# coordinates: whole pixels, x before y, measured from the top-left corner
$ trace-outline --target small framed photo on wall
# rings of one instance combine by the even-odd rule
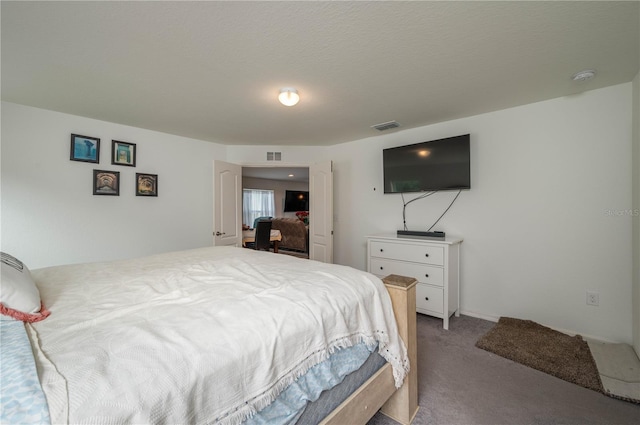
[[[136,144],[113,140],[112,141],[112,150],[111,163],[114,165],[118,165],[129,166],[136,167]]]
[[[100,145],[100,139],[92,137],[74,134],[71,134],[70,153],[70,160],[77,161],[95,163],[99,163]]]
[[[99,170],[93,169],[93,195],[104,195],[119,196],[120,180],[120,174],[119,172],[104,170]]]
[[[143,196],[158,197],[158,174],[150,174],[136,173],[136,196]]]

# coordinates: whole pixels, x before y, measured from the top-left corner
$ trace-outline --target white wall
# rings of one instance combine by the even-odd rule
[[[640,72],[635,78],[633,82],[633,209],[633,262],[633,344],[636,352],[640,357]]]
[[[307,166],[330,159],[332,159],[327,156],[330,148],[321,146],[261,146],[245,145],[241,146],[227,146],[227,161],[246,166],[259,166],[263,167],[270,166],[276,167],[289,166]],[[267,152],[281,152],[281,161],[267,161]]]
[[[212,241],[212,163],[214,159],[225,159],[226,148],[222,145],[121,125],[3,102],[2,106],[1,241],[2,249],[22,259],[31,269],[60,264],[116,259],[211,245]],[[101,138],[100,164],[69,161],[71,133]],[[93,168],[119,171],[121,179],[120,196],[93,196],[92,191]],[[111,165],[111,139],[137,144],[137,167]],[[135,197],[135,172],[158,174],[158,198]]]
[[[33,268],[63,263],[113,259],[211,244],[212,185],[211,180],[213,158],[246,165],[266,165],[266,151],[282,151],[283,161],[275,165],[308,165],[330,159],[334,161],[335,262],[365,269],[365,235],[401,229],[401,196],[382,194],[382,148],[468,133],[472,134],[472,189],[464,192],[436,229],[463,236],[461,301],[463,312],[486,317],[512,316],[534,320],[550,326],[615,341],[632,342],[632,215],[623,213],[632,207],[632,93],[638,88],[630,83],[572,96],[328,147],[303,147],[223,146],[206,142],[6,103],[2,103],[2,248],[22,258]],[[93,196],[91,188],[92,164],[69,161],[69,135],[73,132],[102,138],[101,168],[121,171],[122,178],[121,197]],[[409,229],[426,229],[441,213],[455,194],[441,193],[409,205],[407,214]],[[109,150],[111,138],[139,144],[137,168],[110,166]],[[134,197],[134,172],[159,173],[159,198]],[[585,290],[600,292],[600,307],[586,306]]]
[[[567,97],[333,146],[330,155],[335,161],[334,185],[335,225],[335,262],[362,269],[366,268],[365,235],[402,229],[402,202],[399,194],[384,195],[382,189],[382,148],[471,133],[472,189],[464,192],[435,229],[463,237],[461,303],[463,312],[484,317],[509,316],[532,320],[557,328],[616,341],[631,342],[631,295],[632,287],[631,216],[625,212],[631,208],[631,178],[632,85],[630,83]],[[456,192],[443,192],[407,206],[408,229],[426,230],[447,207]],[[586,305],[586,290],[600,292],[600,305],[596,307]]]

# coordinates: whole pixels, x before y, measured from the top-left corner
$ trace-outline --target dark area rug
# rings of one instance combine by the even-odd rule
[[[567,381],[603,393],[603,388],[596,364],[587,343],[578,335],[573,337],[551,329],[531,321],[505,317],[501,317],[496,325],[476,342],[477,347]]]

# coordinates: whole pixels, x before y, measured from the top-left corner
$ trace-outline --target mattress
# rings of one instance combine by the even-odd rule
[[[358,387],[386,363],[380,355],[372,351],[362,343],[357,345],[339,350],[334,353],[326,360],[313,367],[279,394],[275,401],[245,421],[243,425],[263,425],[316,424],[341,403]]]
[[[245,425],[267,424],[271,425],[308,424],[316,424],[341,403],[356,389],[386,363],[379,354],[372,352],[363,343],[357,345],[337,351],[326,360],[313,367],[278,395],[275,401],[245,421]],[[0,424],[50,424],[50,419],[48,406],[37,375],[35,362],[24,324],[18,321],[0,321],[0,363],[2,380],[0,387]]]

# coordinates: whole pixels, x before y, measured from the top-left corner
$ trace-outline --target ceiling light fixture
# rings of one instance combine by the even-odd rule
[[[593,78],[596,74],[596,70],[584,70],[579,72],[578,72],[572,76],[572,80],[578,82],[583,82]]]
[[[290,88],[282,88],[278,97],[279,101],[286,106],[293,106],[298,103],[300,98],[296,89],[288,87]]]

